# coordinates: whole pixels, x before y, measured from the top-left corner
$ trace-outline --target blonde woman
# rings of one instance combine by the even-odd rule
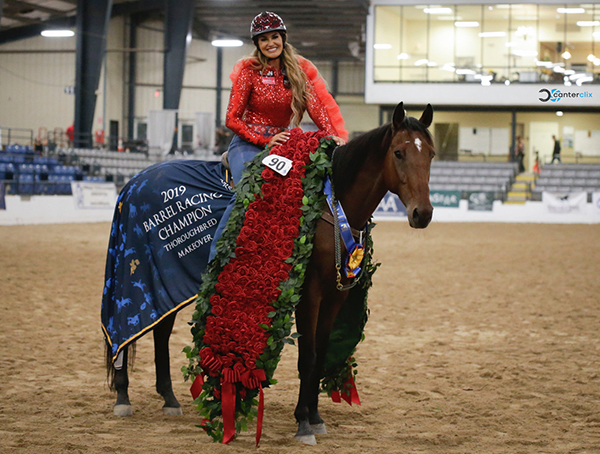
[[[234,184],[240,180],[245,163],[252,160],[256,154],[265,148],[285,143],[289,137],[288,127],[298,127],[306,110],[319,129],[329,133],[338,145],[344,144],[348,137],[338,105],[328,91],[315,66],[308,60],[300,56],[287,41],[286,27],[281,17],[271,12],[261,12],[251,22],[251,37],[256,47],[252,54],[238,62],[231,73],[232,87],[226,118],[226,125],[235,135],[229,147],[228,158]],[[212,245],[210,259],[214,258],[216,240],[220,237],[235,201],[232,199],[217,229]]]

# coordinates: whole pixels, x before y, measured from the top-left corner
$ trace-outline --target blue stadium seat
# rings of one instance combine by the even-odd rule
[[[34,178],[32,173],[21,173],[18,177],[18,193],[27,195],[29,194],[33,194],[34,190]]]

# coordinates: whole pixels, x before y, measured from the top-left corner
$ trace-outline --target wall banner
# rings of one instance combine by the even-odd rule
[[[76,209],[112,209],[114,208],[117,196],[116,187],[114,183],[105,183],[78,181],[73,181],[71,184]]]
[[[384,217],[405,217],[407,216],[405,207],[397,195],[390,192],[388,192],[381,201],[378,206],[373,216]]]
[[[587,203],[587,192],[576,193],[554,194],[547,192],[542,192],[542,201],[547,210],[552,213],[568,214],[572,212],[583,213]]]
[[[493,207],[494,197],[495,195],[493,191],[481,191],[477,192],[470,192],[468,195],[468,210],[479,211],[492,211]]]
[[[592,208],[594,212],[599,213],[600,213],[600,192],[594,192],[592,195]]]
[[[433,207],[445,207],[458,208],[461,197],[461,191],[444,190],[430,190],[430,199]]]

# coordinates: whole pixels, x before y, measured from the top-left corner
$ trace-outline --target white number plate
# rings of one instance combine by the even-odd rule
[[[264,158],[262,162],[264,165],[270,168],[285,177],[291,169],[293,164],[293,161],[287,158],[273,154]]]

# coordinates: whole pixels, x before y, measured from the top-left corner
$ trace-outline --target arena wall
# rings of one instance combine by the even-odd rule
[[[594,203],[587,203],[583,209],[564,213],[551,213],[542,202],[529,201],[522,205],[504,204],[500,201],[494,201],[493,211],[475,211],[469,210],[467,200],[461,200],[458,208],[449,208],[435,207],[434,212],[433,222],[500,222],[523,223],[578,224],[600,224],[600,205],[596,198]],[[114,208],[78,209],[73,196],[6,196],[6,210],[0,210],[0,226],[17,225],[72,223],[101,222],[111,222]],[[405,221],[406,216],[375,216],[376,221],[386,220]]]

